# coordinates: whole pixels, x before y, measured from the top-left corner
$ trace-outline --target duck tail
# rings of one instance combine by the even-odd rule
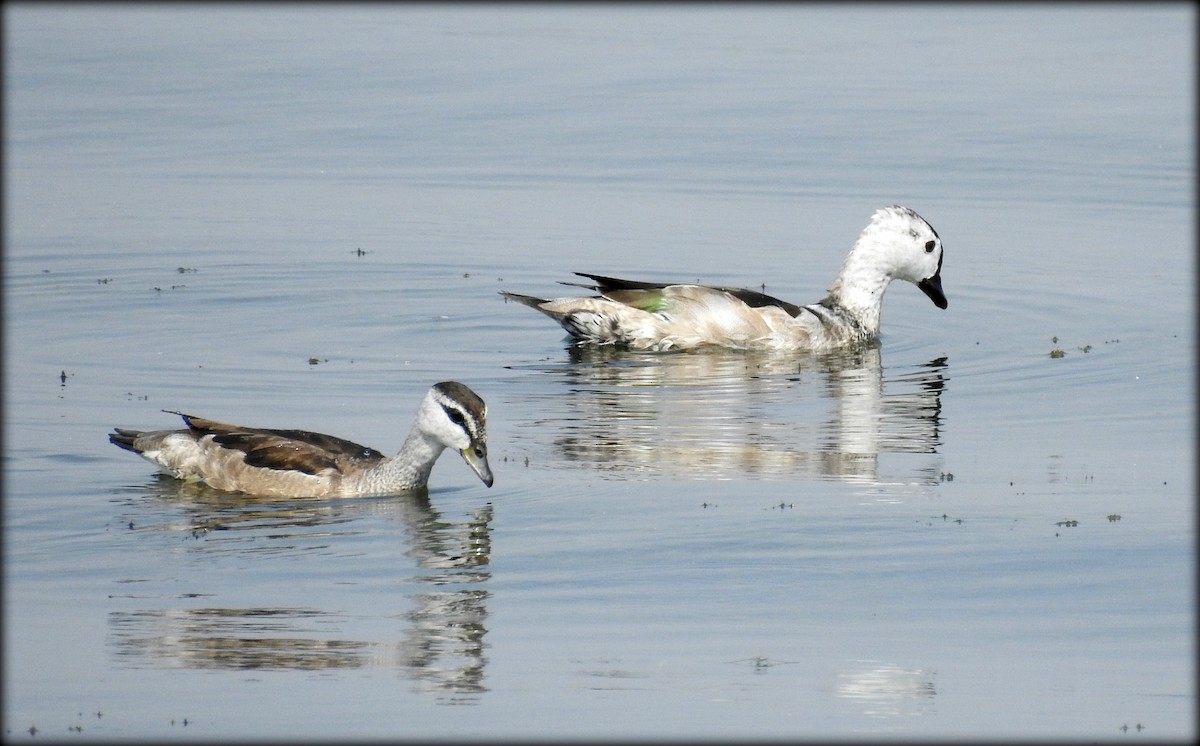
[[[114,428],[114,432],[109,435],[109,439],[111,443],[123,449],[136,453],[141,453],[140,449],[136,447],[135,442],[143,433],[142,431],[132,430],[120,428]]]
[[[498,292],[507,299],[541,310],[539,306],[547,301],[546,299],[504,291]]]

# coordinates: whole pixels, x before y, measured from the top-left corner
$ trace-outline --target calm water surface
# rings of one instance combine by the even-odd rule
[[[1194,10],[1186,5],[845,7],[104,7],[5,6],[4,739],[159,738],[952,738],[1193,739],[1196,734],[1194,616]],[[549,319],[500,298],[497,289],[551,295],[576,271],[759,287],[798,303],[819,300],[873,209],[894,202],[916,208],[946,243],[944,312],[903,282],[888,292],[880,347],[842,355],[638,355],[572,349]],[[495,486],[489,491],[453,456],[436,465],[429,495],[333,501],[255,499],[184,487],[106,442],[111,427],[173,427],[167,408],[256,425],[319,429],[385,450],[399,448],[424,389],[448,377],[468,383],[487,400]]]

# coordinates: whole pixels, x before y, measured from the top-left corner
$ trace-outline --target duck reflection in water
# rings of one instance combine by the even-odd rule
[[[225,607],[206,605],[198,594],[163,595],[169,605],[110,613],[110,646],[116,655],[135,665],[158,665],[200,669],[310,670],[372,667],[397,668],[421,690],[455,702],[470,702],[484,687],[486,622],[490,592],[481,586],[490,578],[492,504],[472,511],[465,521],[449,521],[433,508],[426,493],[383,498],[335,499],[259,498],[217,491],[158,475],[150,491],[173,508],[183,507],[184,521],[173,517],[161,525],[130,524],[130,528],[184,532],[197,541],[194,549],[214,555],[308,552],[336,537],[350,537],[366,530],[359,522],[372,515],[387,514],[402,524],[408,540],[405,554],[414,559],[420,571],[409,579],[419,590],[408,595],[407,627],[396,641],[338,636],[338,628],[355,626],[344,612],[304,606]]]
[[[869,717],[883,719],[905,718],[934,713],[934,699],[937,693],[934,670],[909,668],[877,661],[857,661],[852,664],[850,671],[838,674],[836,686],[834,692],[837,697]]]
[[[877,485],[891,480],[933,484],[940,480],[941,396],[946,387],[948,362],[942,357],[914,366],[884,369],[878,345],[827,354],[731,351],[718,349],[685,353],[643,353],[596,346],[570,345],[567,364],[542,369],[559,377],[569,390],[560,413],[551,402],[547,416],[533,425],[556,433],[554,448],[569,462],[614,472],[663,472],[698,478],[732,478],[747,476],[785,479],[806,476]],[[925,454],[903,475],[882,475],[879,456],[887,453]]]

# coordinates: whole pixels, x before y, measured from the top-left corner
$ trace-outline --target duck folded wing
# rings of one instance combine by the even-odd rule
[[[260,431],[256,432],[233,432],[217,434],[212,438],[218,445],[243,452],[245,463],[250,466],[287,471],[297,471],[316,475],[328,469],[344,473],[348,467],[385,458],[379,451],[334,437],[303,431]]]
[[[706,322],[737,326],[748,324],[756,327],[762,324],[762,311],[771,307],[767,303],[756,307],[747,303],[737,295],[723,288],[697,285],[670,285],[654,289],[632,289],[612,290],[605,293],[605,298],[645,311],[662,314],[679,321]]]
[[[637,308],[653,312],[667,309],[669,295],[680,293],[676,289],[668,292],[668,288],[697,288],[703,291],[714,291],[730,295],[752,308],[778,307],[794,318],[802,312],[802,307],[782,300],[758,291],[736,287],[691,285],[679,283],[651,283],[576,272],[575,274],[592,279],[597,284],[568,283],[590,288],[610,299]]]
[[[656,289],[629,289],[609,291],[604,297],[652,314],[641,329],[632,321],[629,326],[636,329],[634,347],[654,349],[689,348],[702,345],[721,344],[732,346],[752,345],[769,335],[790,317],[785,310],[769,306],[754,308],[722,289],[695,285],[674,285]],[[645,339],[635,339],[639,335]]]
[[[225,448],[242,452],[244,461],[248,466],[285,471],[294,471],[315,475],[330,470],[341,472],[339,460],[328,452],[310,444],[281,437],[259,433],[228,433],[214,436],[214,442]]]
[[[574,272],[576,276],[586,277],[594,281],[594,284],[560,281],[560,284],[587,288],[602,293],[612,290],[643,289],[648,290],[660,289],[669,285],[681,283],[660,283],[630,280],[579,272]]]
[[[803,310],[801,306],[781,300],[757,291],[739,288],[727,288],[723,287],[719,289],[735,297],[749,306],[756,308],[778,307],[795,319]]]
[[[316,475],[329,468],[342,473],[349,466],[382,460],[384,455],[376,450],[342,438],[304,430],[256,428],[234,425],[179,413],[192,432],[199,436],[212,435],[214,442],[223,447],[240,451],[244,454],[244,462],[250,466],[287,471],[293,470]]]

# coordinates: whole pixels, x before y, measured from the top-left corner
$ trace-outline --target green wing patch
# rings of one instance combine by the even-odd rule
[[[604,295],[610,299],[635,308],[652,313],[662,312],[669,308],[669,301],[658,287],[654,289],[631,289],[609,290]]]

